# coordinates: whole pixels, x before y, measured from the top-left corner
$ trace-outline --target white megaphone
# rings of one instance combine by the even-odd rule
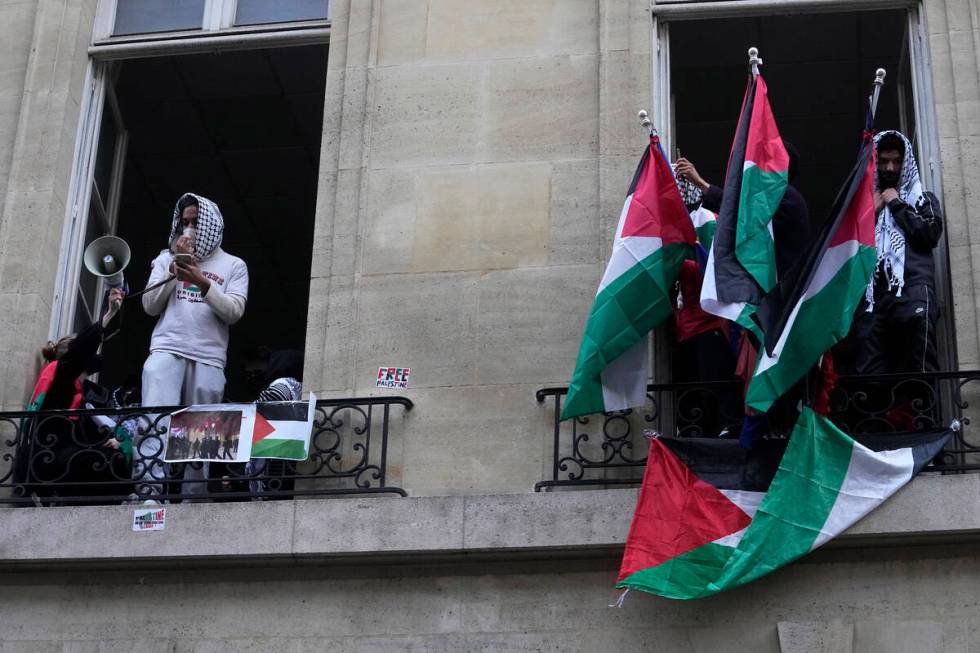
[[[87,270],[95,276],[104,278],[109,286],[115,288],[123,286],[124,282],[123,272],[130,262],[131,256],[130,248],[124,240],[115,236],[107,235],[96,239],[86,247],[83,256],[83,261]]]

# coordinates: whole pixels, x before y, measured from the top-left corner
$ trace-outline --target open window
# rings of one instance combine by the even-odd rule
[[[193,192],[216,200],[226,218],[222,248],[246,261],[250,276],[249,300],[243,320],[232,327],[227,366],[226,396],[233,400],[252,400],[256,389],[248,370],[259,366],[264,350],[304,348],[328,45],[328,1],[256,3],[245,0],[100,0],[80,121],[50,332],[52,338],[77,330],[101,314],[104,283],[83,270],[81,255],[86,245],[99,236],[114,233],[129,242],[133,256],[125,275],[132,292],[145,287],[152,259],[166,246],[174,203],[183,192]],[[125,307],[122,330],[103,348],[106,361],[101,381],[110,387],[140,373],[154,322],[135,301]]]
[[[806,199],[815,229],[826,219],[837,190],[852,165],[859,145],[875,69],[882,66],[889,72],[879,102],[876,129],[900,129],[913,142],[924,184],[942,198],[927,52],[923,45],[923,32],[916,10],[861,10],[861,5],[840,3],[838,12],[823,4],[821,13],[807,13],[807,4],[794,11],[791,2],[782,7],[786,15],[763,14],[749,2],[741,12],[737,3],[726,3],[724,15],[712,9],[711,3],[679,3],[655,7],[655,113],[672,159],[683,156],[693,161],[704,178],[719,184],[723,180],[747,75],[747,48],[758,46],[772,106],[782,136],[794,144],[801,154],[801,171],[795,184]],[[950,365],[955,358],[951,310],[944,310],[939,327],[940,365]],[[944,307],[951,307],[946,246],[937,249],[937,291]],[[657,378],[668,378],[667,354],[660,345],[657,356]]]
[[[132,259],[126,275],[134,291],[145,287],[152,260],[167,246],[174,203],[184,192],[193,192],[216,200],[226,220],[222,248],[247,262],[250,278],[249,299],[244,318],[232,328],[228,359],[226,395],[231,399],[252,400],[254,389],[247,386],[246,367],[266,349],[304,349],[327,51],[326,46],[304,46],[139,59],[115,63],[118,69],[112,88],[128,131],[124,181],[121,186],[116,234],[131,244]],[[103,382],[111,386],[140,371],[155,321],[135,302],[127,307],[121,332],[106,346]]]

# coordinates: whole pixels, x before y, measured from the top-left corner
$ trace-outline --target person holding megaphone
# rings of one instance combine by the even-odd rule
[[[224,370],[229,339],[229,326],[242,318],[247,300],[249,277],[245,261],[222,250],[223,218],[218,206],[207,198],[186,192],[178,201],[173,213],[168,249],[162,251],[152,262],[150,278],[141,300],[146,314],[160,317],[152,333],[149,356],[144,364],[142,376],[143,406],[220,403],[223,398],[225,382]],[[165,471],[162,455],[167,423],[162,419],[156,429],[142,436],[136,447],[134,477],[140,494],[159,495]],[[202,469],[185,468],[184,480],[207,479],[208,468],[205,462]],[[206,482],[185,483],[182,492],[187,495],[206,492]]]

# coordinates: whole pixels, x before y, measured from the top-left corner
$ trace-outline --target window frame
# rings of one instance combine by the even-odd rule
[[[139,34],[113,35],[118,0],[98,0],[93,32],[93,48],[114,44],[162,43],[184,41],[218,36],[226,38],[258,33],[285,32],[312,30],[321,30],[329,27],[332,7],[331,3],[327,0],[327,18],[323,19],[236,26],[235,21],[237,13],[238,0],[205,0],[201,29],[157,32]]]
[[[79,302],[79,284],[94,178],[99,134],[107,106],[123,121],[112,91],[113,61],[134,58],[272,47],[329,43],[330,25],[328,5],[328,20],[320,20],[233,27],[238,0],[206,0],[204,16],[205,28],[189,31],[152,33],[139,35],[112,36],[117,0],[98,0],[79,115],[60,251],[58,260],[48,337],[52,340],[71,332]],[[103,198],[108,233],[115,233],[127,138],[117,135],[116,150],[113,155],[113,183],[108,198]],[[98,295],[93,306],[87,307],[98,316],[105,283],[100,279]]]
[[[945,207],[937,121],[932,83],[933,75],[925,14],[921,2],[913,0],[725,0],[702,2],[682,0],[655,0],[652,7],[651,118],[658,129],[666,152],[671,152],[675,123],[671,92],[669,24],[673,22],[734,17],[742,18],[775,14],[849,13],[876,10],[905,10],[907,20],[907,46],[912,81],[913,107],[917,127],[916,154],[924,186],[933,191]],[[935,261],[937,270],[936,289],[941,302],[949,308],[940,324],[938,343],[940,363],[943,369],[955,369],[957,364],[955,330],[946,229],[943,233],[941,246],[936,248]],[[663,376],[662,372],[670,368],[664,364],[669,353],[657,346],[655,378]]]

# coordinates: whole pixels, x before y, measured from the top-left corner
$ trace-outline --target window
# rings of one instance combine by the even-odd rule
[[[80,206],[86,206],[83,237],[77,250],[79,254],[70,271],[74,289],[54,314],[61,320],[59,333],[63,334],[68,331],[77,332],[96,319],[100,312],[105,286],[100,279],[84,271],[80,256],[86,246],[101,236],[114,233],[118,209],[119,196],[128,137],[113,90],[111,86],[101,92],[102,97],[93,96],[93,100],[101,105],[101,119],[98,130],[97,145],[94,158],[86,168],[90,177],[78,191]]]
[[[295,23],[326,22],[329,17],[329,0],[99,0],[94,39],[97,43],[104,40],[126,38],[170,38],[175,33],[194,31],[210,35],[260,25],[267,27],[271,25],[286,27]],[[194,35],[179,34],[184,37]]]
[[[238,0],[235,25],[249,25],[312,20],[322,20],[328,18],[328,3],[324,0]]]
[[[246,261],[250,275],[249,302],[244,318],[233,327],[228,355],[226,396],[233,399],[253,400],[247,371],[268,349],[303,349],[309,294],[312,239],[329,34],[326,0],[319,0],[317,12],[306,2],[267,3],[269,12],[256,18],[294,21],[269,25],[234,27],[239,1],[204,0],[200,17],[193,2],[138,0],[99,0],[71,179],[49,336],[53,340],[100,316],[105,284],[84,270],[81,258],[86,245],[103,234],[117,234],[129,243],[133,257],[124,274],[132,292],[144,288],[152,260],[166,245],[171,213],[178,195],[190,190],[217,201],[226,219],[223,247]],[[115,384],[139,370],[153,324],[134,301],[123,316],[124,327],[105,349],[104,383]]]
[[[820,13],[803,13],[811,4],[789,0],[778,15],[747,3],[725,3],[724,14],[707,2],[659,4],[655,6],[654,119],[672,159],[681,155],[693,161],[708,182],[723,179],[747,74],[747,48],[758,46],[773,108],[782,136],[795,144],[802,156],[798,187],[807,200],[814,224],[823,223],[838,188],[854,160],[875,68],[884,67],[889,71],[878,108],[877,129],[898,128],[912,139],[924,185],[942,198],[942,183],[938,167],[938,151],[928,53],[917,9],[867,10],[859,4],[839,3],[836,13],[825,3]],[[940,366],[949,366],[954,356],[951,311],[944,311],[939,324]],[[945,245],[936,249],[937,293],[945,306],[952,306]],[[656,378],[668,378],[670,348],[658,337]]]
[[[205,0],[117,0],[113,35],[122,35],[197,29],[201,29],[203,23]]]

